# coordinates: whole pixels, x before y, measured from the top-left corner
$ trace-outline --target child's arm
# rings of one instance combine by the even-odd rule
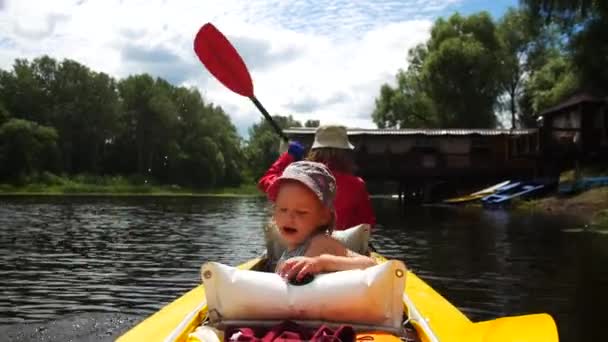
[[[360,255],[351,251],[348,251],[353,254],[349,256],[340,256],[328,254],[323,254],[317,257],[320,261],[322,266],[322,272],[331,272],[355,269],[364,269],[376,265],[375,261],[371,258],[366,256]]]
[[[361,255],[345,248],[341,243],[329,237],[320,237],[313,239],[311,246],[307,252],[305,257],[297,257],[286,260],[279,268],[278,273],[288,279],[294,279],[301,280],[305,275],[356,269],[364,269],[376,265],[373,258]]]
[[[297,257],[291,258],[283,262],[279,267],[278,274],[287,279],[293,279],[300,280],[309,274],[313,275],[323,273],[341,271],[355,269],[364,269],[372,266],[376,264],[372,258],[360,255],[354,256],[339,256],[328,254],[312,257]]]

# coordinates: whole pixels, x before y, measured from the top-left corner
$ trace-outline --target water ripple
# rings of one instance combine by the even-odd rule
[[[22,323],[31,325],[50,320],[43,328],[53,332],[60,331],[73,320],[87,326],[96,337],[110,338],[117,323],[133,325],[133,316],[141,320],[200,283],[200,265],[211,260],[234,265],[260,254],[264,248],[261,228],[268,217],[267,202],[261,198],[38,198],[0,199],[0,324]],[[404,211],[393,200],[374,199],[378,223],[373,233],[373,242],[387,257],[403,260],[416,273],[473,320],[483,320],[508,315],[548,312],[557,320],[561,341],[574,340],[582,336],[594,337],[603,331],[604,308],[608,306],[608,270],[608,240],[595,234],[565,232],[580,224],[567,218],[470,209],[426,208]],[[36,339],[16,328],[9,328],[8,333],[26,340]],[[108,315],[101,332],[96,328],[100,312]],[[73,336],[83,336],[78,329]],[[63,336],[60,340],[74,339]]]
[[[234,265],[259,254],[264,248],[260,224],[265,220],[264,201],[259,199],[219,199],[201,198],[185,200],[166,199],[72,200],[31,199],[0,201],[0,285],[2,297],[0,301],[0,323],[44,320],[77,311],[150,313],[201,282],[197,271],[206,260],[214,260]]]

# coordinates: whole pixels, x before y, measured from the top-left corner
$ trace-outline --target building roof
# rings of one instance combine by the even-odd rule
[[[537,129],[376,129],[354,128],[347,128],[348,135],[415,135],[438,136],[457,136],[478,135],[487,136],[510,135],[524,135],[536,133]],[[288,135],[293,134],[315,134],[316,128],[298,128],[293,127],[283,131]]]
[[[577,105],[581,103],[600,103],[608,101],[606,98],[598,97],[591,95],[587,93],[581,93],[575,95],[571,97],[559,104],[555,106],[549,108],[541,112],[538,116],[543,116],[549,114],[555,113],[567,108]]]

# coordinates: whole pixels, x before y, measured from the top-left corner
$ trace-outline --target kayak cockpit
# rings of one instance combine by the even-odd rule
[[[305,319],[299,319],[293,316],[288,321],[300,330],[314,331],[320,327],[324,327],[334,331],[344,327],[352,328],[357,333],[357,340],[392,341],[409,341],[413,342],[422,340],[416,328],[408,318],[399,293],[392,308],[379,302],[378,308],[368,308],[370,317],[378,317],[379,310],[387,310],[386,316],[399,315],[395,324],[391,326],[387,324],[374,324],[373,318],[366,323],[365,319],[354,322],[352,317],[345,317],[347,321],[341,321],[337,315],[330,316],[339,319]],[[232,333],[239,327],[245,327],[249,330],[262,331],[275,330],[285,324],[286,319],[276,319],[256,319],[256,317],[244,315],[246,319],[227,319],[213,310],[218,310],[234,317],[240,316],[235,311],[234,307],[228,309],[226,303],[239,294],[238,287],[232,292],[225,289],[231,285],[222,284],[223,305],[213,304],[213,298],[216,294],[209,293],[207,300],[208,306],[200,312],[199,324],[192,327],[192,331],[188,333],[186,341],[217,340],[215,341],[229,340],[231,336],[225,336],[226,332]],[[246,270],[264,273],[274,273],[274,264],[266,258],[259,258],[253,263],[249,264]],[[214,277],[208,273],[218,273],[218,268],[201,269],[202,277]],[[391,292],[385,290],[387,284],[380,284],[376,286],[383,286],[384,294],[379,295],[388,299]],[[241,308],[251,307],[251,301],[243,300],[239,302]],[[252,293],[259,293],[263,298],[263,288],[251,289]],[[211,283],[206,282],[208,292],[216,291]],[[316,306],[314,300],[298,307]],[[362,308],[355,303],[351,306],[355,310]],[[291,297],[297,307],[298,298]],[[378,297],[379,291],[370,295]],[[260,283],[268,280],[260,277]],[[259,311],[264,311],[264,308],[255,308]],[[232,280],[237,276],[230,274]],[[260,313],[260,317],[264,318],[264,314]],[[212,306],[211,313],[207,310]],[[264,299],[268,301],[273,301],[269,298]],[[403,285],[400,290],[403,294]],[[315,284],[321,288],[323,285]],[[348,277],[344,281],[348,283]]]

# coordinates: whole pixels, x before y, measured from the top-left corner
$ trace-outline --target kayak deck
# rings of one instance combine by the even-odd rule
[[[140,323],[120,337],[117,341],[125,342],[134,341],[196,341],[188,336],[198,327],[202,325],[207,315],[204,285],[199,285],[180,297]],[[377,331],[357,331],[357,340],[384,341],[401,341],[400,336],[385,332]],[[265,264],[264,260],[260,258],[256,258],[238,266],[241,269],[250,269],[254,270],[262,268]],[[410,337],[409,341],[432,341],[432,339],[423,339],[416,335],[420,328],[411,320],[407,330]],[[377,254],[375,257],[380,261],[386,260]]]
[[[403,299],[404,307],[404,315],[415,336],[411,336],[413,341],[435,342],[440,341],[457,341],[486,342],[511,341],[528,342],[537,341],[558,342],[557,331],[553,318],[546,314],[540,314],[501,318],[477,323],[471,322],[464,314],[412,272],[408,271]],[[121,342],[142,341],[171,341],[190,342],[199,340],[188,336],[197,328],[202,325],[207,315],[204,285],[199,285],[141,322],[116,340]],[[357,339],[373,341],[401,341],[401,336],[379,331],[358,331]],[[260,270],[265,264],[263,259],[256,258],[237,267],[244,269]],[[384,257],[375,253],[371,255],[380,263],[386,261]]]

